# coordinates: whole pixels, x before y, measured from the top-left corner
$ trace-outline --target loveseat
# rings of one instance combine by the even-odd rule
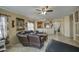
[[[37,31],[24,31],[22,32],[18,32],[17,35],[18,38],[21,43],[25,46],[30,46],[40,48],[45,44],[43,43],[47,40],[47,36],[49,36],[45,33]]]

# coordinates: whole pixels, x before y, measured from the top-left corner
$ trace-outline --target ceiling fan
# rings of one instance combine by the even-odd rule
[[[37,14],[41,14],[46,15],[48,11],[49,12],[53,12],[54,11],[48,8],[50,7],[46,6],[42,7],[41,9],[37,9],[35,10],[42,12]]]

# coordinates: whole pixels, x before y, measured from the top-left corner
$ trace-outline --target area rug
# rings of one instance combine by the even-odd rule
[[[50,45],[49,43],[46,49],[46,52],[79,52],[79,48],[68,44],[64,43],[63,43],[55,40],[51,41]]]

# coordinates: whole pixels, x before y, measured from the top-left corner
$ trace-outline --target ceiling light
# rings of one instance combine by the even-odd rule
[[[45,12],[40,13],[44,15],[46,14],[46,10]]]

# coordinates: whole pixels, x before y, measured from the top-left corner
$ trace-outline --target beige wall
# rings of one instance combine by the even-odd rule
[[[73,37],[73,23],[72,22],[74,21],[70,20],[70,16],[64,16],[63,18],[57,19],[53,19],[52,22],[55,23],[53,22],[58,22],[59,23],[61,27],[60,28],[60,34],[61,34],[67,37]],[[38,20],[36,21],[35,22],[35,30],[37,30],[45,32],[49,34],[54,34],[54,29],[52,28],[48,28],[50,29],[44,28],[38,29],[37,26],[36,22],[38,21],[40,20]],[[46,20],[42,20],[43,22],[47,22],[47,20],[45,21]]]
[[[43,23],[43,28],[37,28],[37,21],[43,21],[45,23],[50,21],[46,20],[38,20],[36,21],[35,22],[35,30],[37,30],[41,32],[46,32],[48,34],[54,34],[54,29],[52,28],[45,28]]]
[[[0,13],[9,15],[11,16],[7,18],[9,18],[9,40],[11,45],[18,42],[19,41],[15,38],[17,38],[16,35],[17,31],[16,30],[16,17],[20,18],[25,19],[25,23],[26,23],[28,18],[22,15],[16,14],[11,12],[5,11],[7,10],[0,9]],[[14,22],[15,27],[13,29],[12,26],[12,20],[14,20],[15,24]]]
[[[61,34],[62,34],[67,37],[73,37],[73,20],[70,20],[70,16],[66,16],[61,19],[63,21],[60,22],[61,26],[60,30]]]
[[[63,18],[57,19],[53,19],[53,22],[58,22],[59,23],[61,27],[60,28],[60,34],[61,34],[67,37],[73,37],[73,23],[72,22],[74,21],[70,20],[70,17],[68,16],[64,16]],[[51,32],[52,32],[52,31],[51,30]]]
[[[70,37],[70,25],[69,16],[65,16],[64,19],[64,35],[68,37]]]
[[[54,24],[54,22],[58,22],[58,25],[59,23],[61,27],[60,30],[60,34],[64,35],[64,19],[62,18],[60,19],[54,19],[52,20],[52,24]],[[49,34],[54,34],[54,28],[44,28],[40,29],[36,28],[36,30],[43,31]],[[46,21],[48,20],[44,21],[44,22],[48,22]],[[37,22],[36,20],[35,24]],[[37,26],[37,24],[34,25]]]

